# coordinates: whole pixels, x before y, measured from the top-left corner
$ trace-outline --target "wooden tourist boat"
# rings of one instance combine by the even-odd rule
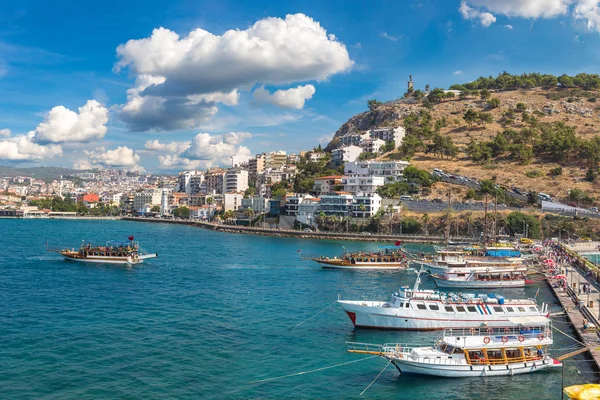
[[[347,252],[338,257],[331,258],[322,256],[310,258],[324,268],[335,269],[368,270],[397,270],[407,267],[407,256],[405,252],[398,248],[392,249],[387,248],[376,252]]]
[[[143,263],[144,260],[157,257],[157,253],[148,253],[139,247],[139,243],[135,241],[131,236],[127,242],[109,241],[104,246],[93,245],[89,243],[82,242],[80,249],[70,248],[52,248],[48,246],[48,251],[56,252],[62,255],[65,260],[92,263],[101,263],[114,264],[133,265]]]
[[[392,295],[389,301],[338,300],[339,304],[348,315],[355,327],[368,328],[408,330],[439,330],[449,328],[477,328],[482,326],[495,327],[513,326],[522,323],[524,318],[548,318],[548,308],[545,303],[538,307],[535,299],[505,299],[502,295],[484,294],[447,293],[431,290],[419,290],[421,270],[412,290],[407,286],[402,287]]]
[[[549,355],[549,347],[553,342],[551,326],[544,320],[534,321],[535,325],[514,327],[492,328],[446,329],[438,338],[433,346],[413,346],[399,343],[379,345],[347,342],[349,353],[377,355],[387,359],[403,374],[415,374],[457,378],[466,377],[482,377],[507,376],[534,372],[562,367],[562,363]]]

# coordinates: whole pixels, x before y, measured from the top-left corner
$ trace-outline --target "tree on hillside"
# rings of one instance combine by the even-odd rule
[[[493,118],[492,114],[485,112],[480,112],[482,113],[478,113],[477,120],[478,123],[482,125],[488,124],[493,122]]]
[[[371,110],[371,111],[383,104],[375,99],[370,99],[372,100],[368,100],[367,103],[369,110]]]
[[[487,101],[487,104],[489,108],[495,108],[499,107],[500,103],[500,100],[497,98],[492,98]]]
[[[557,79],[562,88],[570,88],[574,86],[574,84],[573,79],[569,76],[565,74],[563,74]]]
[[[471,129],[473,125],[477,120],[478,116],[478,112],[471,108],[469,108],[462,117]]]
[[[483,100],[488,100],[491,96],[491,95],[490,91],[486,89],[482,89],[480,92],[480,98]]]
[[[541,224],[539,220],[533,216],[529,215],[519,212],[512,212],[506,217],[506,222],[510,230],[515,234],[523,234],[523,236],[526,232],[528,237],[536,239],[540,238],[541,234]]]

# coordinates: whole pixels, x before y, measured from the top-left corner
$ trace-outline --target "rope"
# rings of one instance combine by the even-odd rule
[[[375,382],[387,368],[391,363],[391,359],[376,377],[360,394],[359,397],[363,395]]]
[[[379,357],[378,355],[374,355],[369,357],[351,361],[335,365],[320,368],[312,370],[300,372],[282,376],[253,381],[249,382],[249,384],[263,383],[264,382],[277,380],[286,378],[296,376],[307,374],[320,371],[338,367],[371,359],[375,357]]]
[[[337,303],[337,301],[334,301],[334,302],[325,308],[308,318],[294,326],[293,328],[295,328],[306,322],[314,317],[328,309]]]
[[[583,346],[587,347],[588,346],[584,343],[578,340],[564,332],[554,326],[552,326],[552,328],[565,336],[582,345]]]

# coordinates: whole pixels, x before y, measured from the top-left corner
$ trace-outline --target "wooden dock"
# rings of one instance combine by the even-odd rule
[[[562,288],[556,288],[548,281],[550,287],[554,294],[561,304],[568,319],[575,329],[578,337],[586,346],[586,347],[561,356],[561,359],[565,359],[587,351],[595,362],[596,367],[600,372],[600,339],[597,328],[600,328],[600,324],[598,321],[598,303],[590,308],[588,304],[584,304],[587,299],[587,294],[581,295],[570,287],[566,290]],[[583,323],[584,319],[588,319],[588,324],[595,325],[593,329],[589,327],[584,333],[583,328]],[[593,302],[597,303],[598,296],[598,292],[596,291],[589,296],[593,296]],[[568,274],[579,274],[579,270],[571,269]],[[580,282],[587,282],[584,277],[579,276]],[[573,276],[568,277],[573,279]]]

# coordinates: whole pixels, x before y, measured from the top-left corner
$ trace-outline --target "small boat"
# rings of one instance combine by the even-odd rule
[[[549,355],[549,347],[553,342],[550,324],[543,324],[530,327],[522,327],[453,329],[446,329],[438,338],[433,346],[414,346],[398,343],[381,345],[349,342],[347,346],[350,353],[378,355],[386,359],[396,367],[401,374],[415,374],[454,378],[506,376],[535,372],[547,369],[562,368],[562,363]]]
[[[387,248],[374,252],[363,251],[359,252],[347,252],[337,257],[330,258],[322,256],[309,258],[316,262],[324,268],[335,269],[366,270],[395,270],[402,269],[407,267],[407,255],[402,249],[396,248]]]
[[[463,269],[451,269],[442,275],[438,274],[432,274],[431,276],[438,288],[460,288],[483,289],[507,287],[523,287],[528,283],[526,279],[527,267],[515,267],[513,268],[488,268],[484,270],[478,269],[467,271]]]
[[[355,327],[366,328],[408,330],[439,330],[449,328],[477,328],[482,326],[495,327],[512,326],[531,322],[533,317],[538,322],[548,321],[548,308],[545,303],[539,307],[534,299],[506,299],[502,296],[494,294],[483,294],[447,293],[431,290],[419,290],[421,269],[412,290],[407,286],[402,287],[392,295],[389,301],[337,300],[341,307],[348,315]]]
[[[126,265],[133,265],[143,263],[144,260],[157,257],[157,253],[149,253],[141,249],[138,242],[134,241],[132,236],[129,241],[124,242],[112,241],[106,242],[104,246],[93,245],[89,243],[82,242],[81,246],[77,249],[73,248],[52,248],[47,245],[47,250],[61,254],[65,260],[92,263],[121,264]]]

